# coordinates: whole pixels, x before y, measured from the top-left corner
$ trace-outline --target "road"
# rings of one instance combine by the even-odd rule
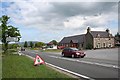
[[[28,50],[24,52],[23,53],[33,57],[37,56],[36,55],[36,54],[40,55],[45,62],[49,63],[62,68],[65,69],[66,69],[79,74],[82,75],[86,76],[93,79],[99,79],[104,80],[106,78],[111,78],[108,80],[119,80],[114,78],[118,78],[118,71],[120,68],[118,66],[118,49],[107,49],[105,50],[91,50],[85,51],[87,55],[85,58],[74,58],[62,57],[60,53],[48,53],[37,51],[32,50]]]

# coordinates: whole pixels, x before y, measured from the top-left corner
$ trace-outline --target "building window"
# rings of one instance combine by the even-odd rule
[[[111,43],[109,43],[109,47],[112,47]]]
[[[104,42],[103,45],[104,48],[106,46]]]
[[[98,43],[98,48],[100,48],[100,43]]]
[[[83,43],[82,46],[83,48]]]
[[[98,48],[98,44],[96,44],[96,48]]]

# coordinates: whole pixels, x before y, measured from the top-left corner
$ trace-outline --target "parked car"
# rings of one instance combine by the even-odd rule
[[[77,57],[84,58],[85,54],[86,56],[85,52],[81,51],[76,48],[64,48],[64,50],[62,52],[62,56],[66,56],[70,57],[74,58],[72,57]]]

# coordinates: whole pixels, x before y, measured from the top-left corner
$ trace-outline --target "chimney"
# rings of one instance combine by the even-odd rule
[[[87,33],[91,31],[90,27],[87,28]]]
[[[105,31],[109,33],[109,29],[105,29],[107,30]]]

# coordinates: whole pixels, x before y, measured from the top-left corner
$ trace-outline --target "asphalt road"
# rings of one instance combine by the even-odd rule
[[[118,78],[118,71],[120,68],[118,66],[118,54],[116,50],[118,49],[112,49],[106,50],[108,49],[104,50],[98,50],[92,51],[94,50],[89,51],[85,51],[87,55],[85,58],[74,58],[62,57],[60,53],[46,53],[37,51],[29,50],[28,50],[24,52],[23,53],[33,57],[37,56],[36,55],[36,54],[40,55],[45,62],[52,64],[71,71],[77,73],[97,80],[98,79],[104,80],[106,78],[112,78],[108,80],[119,80],[114,78]],[[102,56],[104,55],[104,57],[100,57]]]

